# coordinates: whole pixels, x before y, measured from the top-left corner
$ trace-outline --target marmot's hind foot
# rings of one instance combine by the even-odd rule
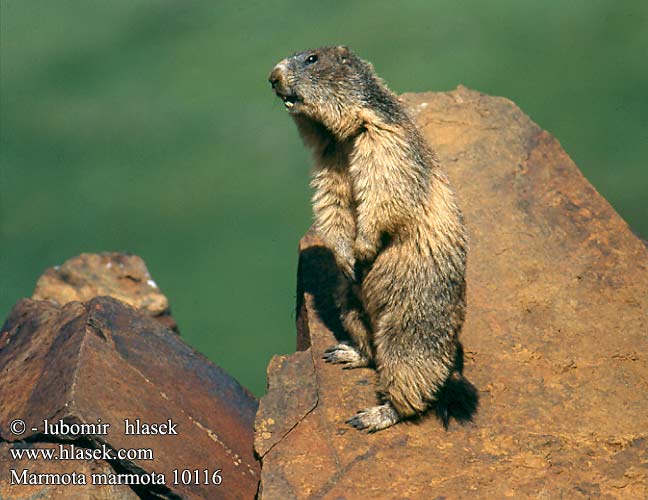
[[[343,369],[350,369],[370,366],[370,361],[366,356],[354,347],[346,343],[341,343],[330,348],[326,349],[323,358],[326,362],[336,364],[344,364]]]
[[[351,418],[346,423],[360,430],[366,429],[369,432],[375,432],[389,427],[399,422],[401,418],[389,402],[382,405],[369,408],[361,411]]]

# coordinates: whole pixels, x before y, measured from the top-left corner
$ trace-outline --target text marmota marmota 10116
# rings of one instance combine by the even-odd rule
[[[352,368],[375,365],[379,378],[379,392],[384,404],[363,410],[347,422],[355,427],[375,431],[386,428],[405,418],[419,415],[439,400],[439,394],[449,382],[464,381],[457,359],[461,349],[458,338],[465,316],[465,275],[467,244],[462,215],[446,177],[415,124],[397,98],[376,75],[371,65],[359,58],[346,47],[324,47],[295,54],[277,63],[268,79],[294,120],[304,141],[314,152],[313,199],[316,231],[335,258],[345,277],[337,297],[342,322],[355,345],[342,343],[326,350],[325,360]]]

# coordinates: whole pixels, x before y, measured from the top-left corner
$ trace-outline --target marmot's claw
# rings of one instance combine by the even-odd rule
[[[362,430],[364,429],[369,425],[363,421],[362,416],[365,412],[359,412],[358,414],[345,422],[347,424],[359,430]]]
[[[334,346],[328,347],[330,348],[325,349],[324,353],[330,353],[340,349],[343,349],[349,347],[349,344],[346,342],[341,342],[341,343]]]
[[[366,430],[370,433],[385,429],[399,422],[401,418],[389,402],[382,405],[373,407],[360,411],[353,417],[345,422],[358,430]]]
[[[327,363],[344,364],[344,369],[350,369],[369,366],[369,360],[360,351],[346,343],[341,343],[337,345],[326,349],[322,357]]]

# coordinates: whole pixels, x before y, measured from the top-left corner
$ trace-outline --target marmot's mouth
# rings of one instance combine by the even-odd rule
[[[285,105],[286,109],[290,110],[299,100],[299,99],[296,95],[292,94],[290,94],[286,95],[279,92],[276,92],[277,96],[281,98]]]
[[[285,96],[282,98],[287,109],[288,108],[292,108],[297,101],[297,100],[296,96]]]

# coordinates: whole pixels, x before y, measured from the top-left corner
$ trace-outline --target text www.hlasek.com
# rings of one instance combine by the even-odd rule
[[[12,460],[20,460],[24,459],[31,460],[123,460],[154,460],[153,450],[149,448],[133,449],[119,449],[115,450],[102,443],[101,448],[96,448],[92,449],[76,446],[72,444],[60,444],[55,448],[14,448],[10,450]]]

